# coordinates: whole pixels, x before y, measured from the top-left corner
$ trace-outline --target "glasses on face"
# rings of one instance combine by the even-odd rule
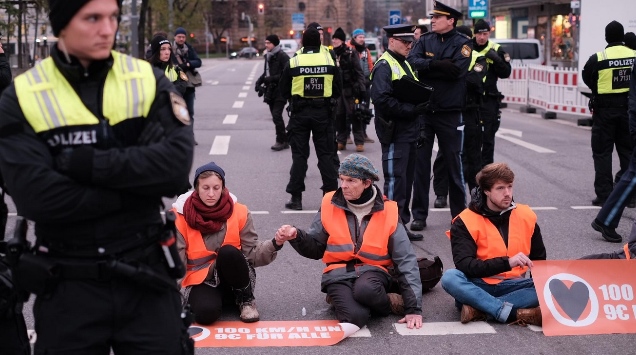
[[[398,41],[402,43],[406,46],[411,46],[413,42],[404,40],[399,38],[394,38]]]
[[[271,42],[270,41],[266,41],[263,43],[267,44],[271,44]]]

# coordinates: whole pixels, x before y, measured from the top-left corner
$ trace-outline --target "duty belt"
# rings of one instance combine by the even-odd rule
[[[304,107],[311,107],[318,108],[327,107],[331,105],[330,100],[329,98],[315,98],[311,99],[305,98],[295,98],[294,97],[293,102],[294,107],[300,109]]]

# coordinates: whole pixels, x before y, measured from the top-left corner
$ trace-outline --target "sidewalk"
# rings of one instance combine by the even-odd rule
[[[591,116],[583,115],[577,115],[560,112],[556,112],[556,119],[565,120],[581,126],[591,126]],[[525,106],[525,105],[513,103],[508,103],[506,108],[512,110],[519,111],[521,107]],[[543,117],[545,110],[536,107],[536,113]]]

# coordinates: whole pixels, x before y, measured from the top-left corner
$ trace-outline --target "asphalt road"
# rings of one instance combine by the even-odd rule
[[[292,224],[301,228],[308,227],[322,196],[320,188],[321,182],[314,154],[310,158],[303,203],[304,211],[291,213],[283,208],[290,195],[285,193],[291,162],[291,150],[275,152],[270,149],[275,140],[274,127],[267,107],[253,90],[253,84],[262,71],[262,59],[246,60],[206,59],[201,70],[205,85],[197,89],[194,126],[197,143],[192,174],[199,165],[213,161],[225,169],[228,188],[253,212],[256,227],[261,239],[271,239],[279,225]],[[599,209],[590,205],[593,198],[593,168],[589,128],[577,127],[574,119],[543,120],[538,114],[524,114],[512,107],[504,110],[495,150],[495,161],[507,162],[515,172],[514,197],[517,202],[527,204],[535,209],[548,252],[548,259],[574,259],[587,254],[617,250],[622,245],[608,243],[589,226]],[[452,354],[582,354],[633,353],[634,335],[607,335],[546,337],[541,332],[522,327],[488,323],[495,332],[464,335],[452,298],[438,286],[422,297],[425,323],[432,327],[443,322],[454,322],[451,335],[430,335],[425,331],[410,336],[400,335],[395,326],[398,317],[372,318],[366,336],[347,339],[332,347],[260,348],[225,348],[223,354],[277,354],[284,351],[296,354],[364,354],[423,353]],[[257,269],[256,301],[262,320],[335,319],[325,300],[319,288],[322,262],[299,257],[291,247],[285,246],[274,263]],[[453,268],[449,242],[444,233],[450,227],[450,211],[431,209],[422,241],[412,243],[418,256],[439,255],[447,268]],[[365,145],[365,153],[377,168],[381,168],[381,147],[377,142]],[[635,210],[626,209],[617,232],[628,236],[635,216]],[[34,329],[30,303],[25,309],[29,329]],[[198,348],[196,354],[216,354],[220,349]],[[227,311],[222,320],[238,320],[237,312]],[[354,146],[349,145],[340,158],[354,152]],[[375,133],[371,124],[368,133],[375,139]],[[13,228],[11,214],[8,232]],[[431,205],[434,198],[431,190]]]

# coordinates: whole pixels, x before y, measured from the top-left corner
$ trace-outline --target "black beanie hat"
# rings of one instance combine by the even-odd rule
[[[607,43],[623,42],[624,36],[624,29],[622,24],[616,21],[612,21],[606,26],[605,31],[605,38]]]
[[[343,42],[346,41],[346,35],[342,28],[338,27],[335,31],[332,37],[332,39],[338,38],[339,39],[343,41]]]
[[[58,36],[63,28],[65,28],[79,10],[91,0],[49,0],[49,19],[54,35]],[[121,0],[116,0],[118,6],[121,10]]]
[[[278,36],[274,34],[272,34],[266,37],[267,42],[268,41],[271,42],[274,46],[278,46],[280,44],[280,40]]]
[[[222,182],[222,183],[225,188],[225,173],[223,169],[214,162],[210,162],[196,169],[195,174],[194,181],[193,181],[196,186],[196,184],[198,179],[201,174],[206,171],[211,171],[215,172],[220,175]]]
[[[314,28],[318,30],[323,30],[322,26],[316,22],[313,22],[308,25],[307,24],[307,28]]]
[[[151,51],[152,55],[154,55],[159,52],[160,49],[163,44],[170,44],[170,42],[166,37],[160,36],[156,36],[152,39],[151,44]]]
[[[302,43],[304,47],[318,47],[321,45],[320,34],[316,28],[312,27],[309,27],[304,31],[302,39]]]
[[[481,19],[477,21],[474,26],[474,33],[478,33],[489,32],[491,31],[490,25],[485,21]]]
[[[632,32],[626,32],[624,36],[624,40],[625,46],[626,46],[633,50],[636,50],[636,34]]]

